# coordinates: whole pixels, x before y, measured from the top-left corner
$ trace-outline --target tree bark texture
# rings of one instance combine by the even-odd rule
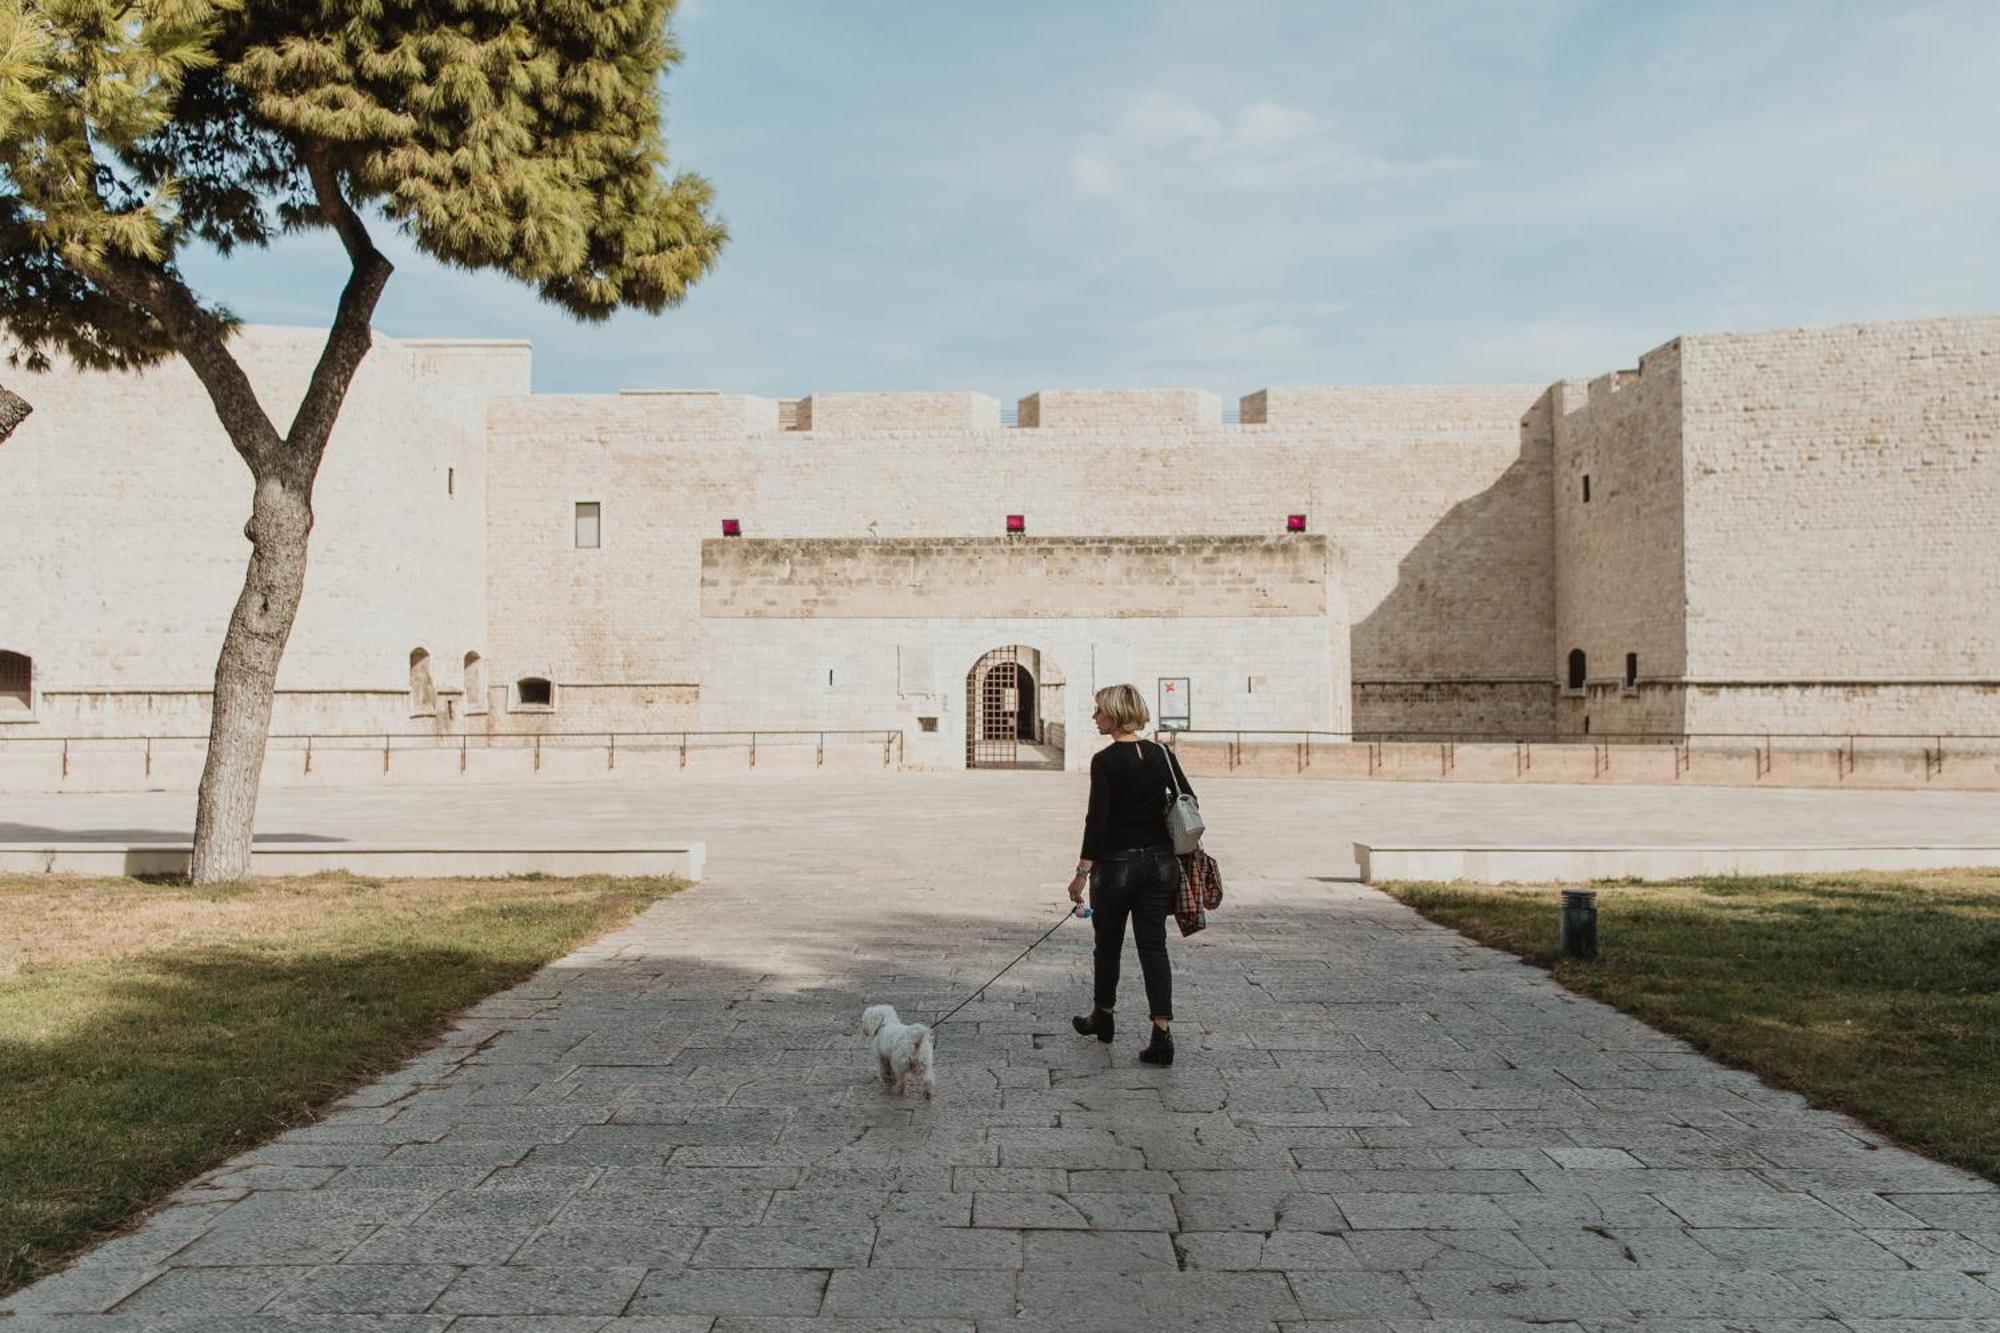
[[[30,404],[4,387],[0,387],[0,442],[4,442],[13,432],[34,411]]]
[[[209,743],[198,793],[196,829],[190,875],[195,884],[237,881],[249,877],[254,819],[279,664],[302,599],[312,518],[309,477],[301,484],[266,475],[256,481],[252,517],[245,531],[253,546],[244,586],[234,609],[217,663]]]
[[[149,313],[160,323],[203,385],[232,443],[251,471],[255,486],[252,516],[244,532],[252,544],[250,564],[217,661],[209,742],[198,796],[190,879],[199,885],[240,880],[249,876],[255,815],[278,669],[301,601],[312,521],[311,496],[319,466],[353,376],[372,345],[371,317],[394,267],[372,246],[362,221],[342,194],[336,171],[321,158],[306,158],[323,219],[339,236],[353,263],[326,342],[288,432],[280,437],[243,369],[224,345],[223,327],[199,304],[177,275],[135,260],[108,255],[90,277]]]

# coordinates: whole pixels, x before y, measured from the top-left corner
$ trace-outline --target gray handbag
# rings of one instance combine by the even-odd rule
[[[1166,765],[1170,784],[1165,814],[1166,827],[1176,855],[1187,855],[1200,847],[1206,827],[1194,794],[1182,788],[1174,762],[1165,747],[1155,742]]]

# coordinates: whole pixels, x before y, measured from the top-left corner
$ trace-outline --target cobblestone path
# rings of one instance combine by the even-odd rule
[[[1077,815],[1069,785],[1005,810],[989,798],[898,810],[888,785],[856,795],[823,788],[791,810],[742,811],[710,848],[713,879],[464,1016],[441,1046],[329,1114],[193,1184],[143,1226],[14,1298],[0,1329],[520,1333],[688,1333],[1054,1330],[1620,1330],[1953,1333],[2000,1330],[2000,1190],[1892,1146],[1466,941],[1360,886],[1316,877],[1310,834],[1218,841],[1231,894],[1213,929],[1175,947],[1181,1057],[1169,1071],[1140,1065],[1136,966],[1125,995],[1129,1031],[1111,1048],[1071,1034],[1066,1017],[1086,1006],[1087,926],[1067,927],[939,1033],[941,1095],[934,1105],[885,1093],[855,1029],[864,1002],[934,1015],[1055,921]],[[1217,829],[1258,825],[1256,784],[1232,784],[1204,802]],[[1045,849],[1031,858],[993,846],[1001,824]]]

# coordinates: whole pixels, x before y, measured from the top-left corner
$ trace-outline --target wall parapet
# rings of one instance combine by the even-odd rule
[[[1214,393],[1196,389],[1116,389],[1112,390],[1041,390],[1020,399],[1017,405],[1018,425],[1023,428],[1082,428],[1141,425],[1222,426],[1221,399]]]
[[[794,422],[786,428],[819,433],[856,434],[878,431],[919,430],[967,430],[998,429],[1001,423],[999,402],[989,395],[973,392],[946,391],[942,392],[875,393],[860,392],[818,393],[796,400]]]
[[[1315,426],[1354,424],[1379,434],[1386,425],[1400,431],[1440,434],[1506,432],[1547,389],[1544,385],[1502,384],[1494,385],[1425,385],[1340,387],[1264,388],[1240,398],[1241,421],[1244,425]]]
[[[495,399],[488,408],[488,424],[516,431],[544,423],[568,436],[582,435],[587,438],[600,432],[638,430],[689,436],[709,435],[732,436],[769,433],[779,430],[779,401],[758,396],[726,394],[711,390],[625,390],[615,394],[535,394]]]

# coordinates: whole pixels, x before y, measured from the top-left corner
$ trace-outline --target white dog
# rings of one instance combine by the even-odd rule
[[[898,1094],[903,1093],[906,1079],[913,1076],[919,1079],[924,1097],[931,1100],[935,1092],[935,1050],[931,1028],[921,1024],[907,1024],[900,1021],[894,1008],[888,1005],[873,1005],[863,1011],[861,1029],[864,1038],[871,1039],[879,1061],[881,1077]]]

